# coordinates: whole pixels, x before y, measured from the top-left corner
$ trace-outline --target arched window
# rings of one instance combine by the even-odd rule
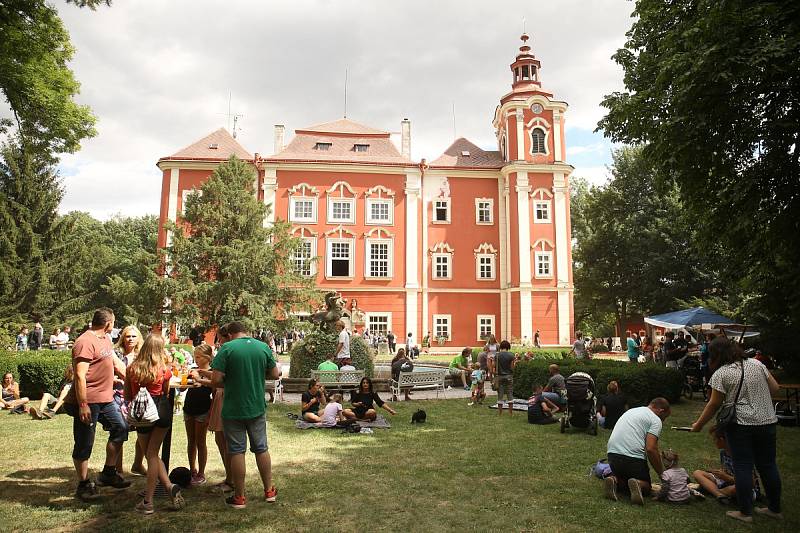
[[[532,153],[537,154],[546,154],[546,134],[541,128],[535,128],[531,130],[532,149],[531,147]]]

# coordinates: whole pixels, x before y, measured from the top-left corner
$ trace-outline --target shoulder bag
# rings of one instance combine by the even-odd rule
[[[716,421],[717,427],[716,431],[719,432],[725,431],[729,426],[736,423],[736,406],[740,394],[744,376],[744,366],[745,362],[743,359],[741,362],[742,367],[741,376],[733,403],[728,404],[724,404],[720,409],[717,415]]]

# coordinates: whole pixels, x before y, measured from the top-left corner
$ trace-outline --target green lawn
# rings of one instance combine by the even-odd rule
[[[724,517],[724,510],[713,500],[685,506],[649,503],[642,509],[623,501],[616,503],[601,499],[601,481],[586,476],[590,465],[605,454],[606,431],[595,437],[580,433],[561,435],[557,426],[529,426],[523,413],[500,418],[490,409],[467,407],[464,400],[399,402],[393,429],[369,435],[348,435],[326,430],[298,431],[285,415],[289,406],[270,406],[269,435],[275,479],[279,492],[277,505],[259,501],[260,489],[253,459],[248,459],[248,489],[251,496],[246,510],[226,509],[222,499],[205,487],[186,491],[187,508],[179,513],[166,510],[166,502],[157,502],[157,514],[145,518],[132,511],[144,479],[137,477],[131,490],[101,489],[104,499],[90,506],[73,500],[74,476],[70,458],[72,418],[60,415],[53,421],[35,421],[19,416],[0,414],[0,430],[3,452],[0,456],[0,521],[5,531],[100,529],[105,531],[172,530],[350,531],[535,530],[566,531],[712,531],[753,529]],[[800,428],[779,428],[778,451],[784,489],[785,523],[777,523],[756,516],[757,531],[800,531],[800,494],[796,489],[800,480],[800,459],[795,453],[800,443]],[[661,444],[681,453],[683,466],[689,470],[714,465],[718,457],[707,436],[665,430]],[[687,425],[703,406],[697,401],[677,405],[666,425]],[[176,425],[172,466],[186,465],[184,431]],[[211,483],[220,481],[220,462],[210,437],[211,460],[208,476]],[[99,431],[91,468],[98,469],[102,464],[104,432]],[[422,427],[409,424],[411,413],[421,406],[427,411],[429,422]],[[126,446],[126,466],[130,465],[131,447]]]

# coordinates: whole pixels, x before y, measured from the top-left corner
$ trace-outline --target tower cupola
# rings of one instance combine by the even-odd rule
[[[527,43],[530,38],[525,32],[520,38],[523,44],[519,49],[520,53],[516,56],[516,60],[510,65],[513,75],[513,79],[512,86],[515,90],[532,86],[541,87],[539,73],[541,66],[540,62],[533,54],[530,47]]]

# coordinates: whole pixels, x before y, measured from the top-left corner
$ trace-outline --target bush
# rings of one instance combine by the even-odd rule
[[[3,373],[12,372],[19,383],[21,396],[36,399],[40,398],[45,391],[58,396],[63,379],[66,367],[71,364],[71,355],[69,351],[46,350],[23,352],[11,352],[0,350],[0,369]]]
[[[653,398],[661,396],[674,403],[679,401],[683,382],[683,378],[680,372],[654,363],[638,364],[605,360],[580,360],[571,359],[560,361],[547,361],[537,360],[520,362],[516,365],[514,377],[514,392],[517,397],[529,397],[534,384],[546,384],[549,378],[548,365],[553,362],[559,364],[562,375],[567,377],[574,372],[581,371],[590,374],[595,382],[596,391],[598,396],[605,394],[608,383],[614,379],[618,382],[631,407],[645,405]]]
[[[525,353],[532,352],[534,356],[534,360],[560,360],[566,358],[569,353],[569,349],[559,348],[539,348],[529,347],[513,346],[510,351],[511,353],[518,354],[522,357]],[[477,361],[478,356],[483,349],[483,347],[472,347],[472,358],[473,362]]]
[[[330,354],[334,353],[338,344],[338,338],[336,334],[323,332],[318,329],[308,334],[301,340],[293,344],[290,354],[290,378],[309,378],[312,370],[316,370],[321,362],[325,360]],[[374,357],[371,350],[360,336],[352,335],[350,342],[350,350],[353,366],[360,370],[364,370],[366,376],[370,377],[374,376]]]

